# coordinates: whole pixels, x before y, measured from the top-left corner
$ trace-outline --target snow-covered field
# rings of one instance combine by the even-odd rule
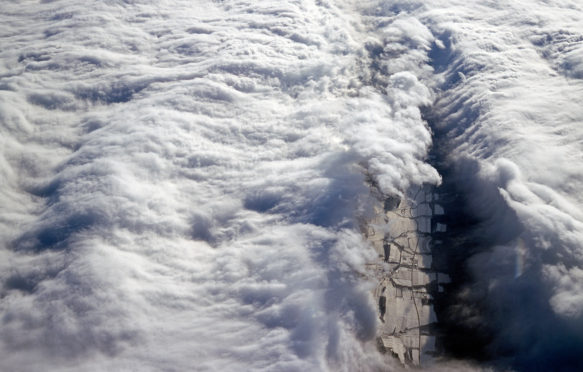
[[[377,316],[365,265],[376,256],[358,224],[371,215],[370,182],[388,195],[405,195],[411,188],[434,183],[455,196],[445,212],[454,237],[439,249],[451,249],[452,277],[458,278],[442,317],[464,335],[453,340],[442,361],[431,369],[581,370],[583,363],[583,6],[578,0],[459,1],[297,0],[282,1],[102,0],[10,0],[0,3],[0,371],[189,371],[194,370],[341,371],[398,369],[399,362],[376,351]],[[464,337],[477,340],[469,351],[457,345]]]

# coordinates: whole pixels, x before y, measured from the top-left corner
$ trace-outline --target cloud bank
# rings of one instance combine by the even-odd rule
[[[376,255],[360,235],[359,222],[370,214],[369,182],[387,194],[405,195],[412,186],[441,183],[449,232],[439,247],[454,279],[453,291],[438,315],[453,335],[446,341],[447,356],[478,359],[491,368],[526,370],[578,370],[583,343],[583,220],[581,122],[583,10],[576,1],[459,2],[397,1],[119,1],[85,2],[57,0],[34,3],[6,2],[0,12],[0,36],[5,46],[0,53],[0,367],[9,370],[128,370],[159,371],[210,370],[361,370],[398,369],[394,360],[377,353],[374,339],[377,320],[364,265]],[[444,370],[476,368],[461,360],[430,367]],[[459,345],[466,337],[473,342],[465,349]]]
[[[272,2],[111,1],[88,3],[64,0],[34,4],[8,3],[2,9],[2,39],[7,46],[1,53],[2,176],[0,353],[2,368],[18,371],[51,370],[274,370],[374,370],[395,362],[377,353],[374,337],[377,320],[364,265],[375,256],[360,234],[357,219],[367,215],[370,195],[365,178],[370,176],[385,192],[403,194],[410,185],[439,181],[438,173],[424,161],[432,138],[418,107],[430,104],[431,93],[411,71],[392,74],[381,88],[365,84],[369,60],[356,15],[331,3],[306,1]]]

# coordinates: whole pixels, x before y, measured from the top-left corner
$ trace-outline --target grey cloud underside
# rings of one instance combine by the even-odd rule
[[[427,158],[434,140],[445,185],[464,196],[463,212],[477,222],[460,234],[478,247],[454,247],[463,259],[456,261],[471,279],[460,284],[448,314],[470,331],[485,329],[489,336],[479,350],[492,365],[519,369],[580,366],[583,341],[583,217],[582,170],[583,10],[576,1],[517,1],[511,4],[448,1],[440,6],[421,1],[166,1],[107,1],[87,3],[59,0],[32,4],[5,3],[0,11],[0,54],[0,368],[14,371],[55,370],[341,370],[398,368],[392,358],[377,353],[375,343],[376,315],[364,266],[376,255],[359,231],[359,220],[370,215],[368,179],[387,194],[404,196],[411,187],[442,180]],[[433,369],[468,369],[464,362],[450,361]]]

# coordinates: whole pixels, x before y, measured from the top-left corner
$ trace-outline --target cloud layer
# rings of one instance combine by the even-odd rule
[[[380,87],[367,85],[363,76],[371,73],[358,16],[331,3],[306,1],[276,2],[107,1],[88,4],[65,0],[44,2],[31,7],[13,2],[2,8],[2,38],[8,46],[1,54],[2,156],[2,239],[0,351],[3,368],[14,370],[147,370],[351,370],[357,365],[368,371],[394,362],[377,354],[374,338],[377,318],[369,292],[372,284],[363,279],[364,264],[375,255],[360,235],[357,218],[367,215],[369,192],[364,179],[370,176],[386,192],[403,194],[410,185],[439,181],[436,171],[423,161],[432,138],[418,107],[430,104],[431,94],[412,72],[395,73]]]
[[[370,213],[368,179],[387,194],[405,195],[412,185],[440,184],[442,178],[427,159],[431,145],[444,181],[444,193],[456,191],[446,218],[452,232],[445,256],[461,273],[443,316],[482,337],[477,350],[490,365],[528,370],[558,366],[567,370],[580,366],[583,343],[583,217],[581,123],[583,8],[575,1],[458,2],[398,1],[117,1],[85,2],[58,0],[36,4],[6,3],[0,12],[0,36],[5,45],[0,54],[0,365],[7,370],[225,370],[378,370],[396,362],[377,353],[374,338],[377,320],[364,265],[376,255],[359,234],[359,221]],[[463,361],[431,368],[468,369]]]

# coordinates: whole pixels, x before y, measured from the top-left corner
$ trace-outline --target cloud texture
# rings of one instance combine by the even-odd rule
[[[0,35],[3,45],[0,56],[0,363],[6,370],[120,370],[163,371],[208,370],[379,370],[396,362],[377,353],[374,338],[377,319],[364,267],[375,255],[359,233],[359,221],[371,212],[367,179],[388,194],[406,195],[411,186],[442,181],[426,157],[434,141],[446,187],[453,184],[474,224],[457,234],[478,245],[449,247],[468,275],[452,295],[456,304],[445,311],[456,322],[489,335],[479,350],[491,365],[527,370],[557,366],[566,370],[580,366],[583,341],[583,219],[582,168],[583,10],[576,1],[447,1],[437,4],[427,1],[93,1],[58,0],[35,2],[6,2],[0,11]],[[436,369],[471,368],[459,361]],[[433,125],[434,138],[421,112]]]
[[[423,161],[432,138],[418,106],[430,104],[430,94],[413,73],[404,71],[389,78],[382,90],[363,83],[369,60],[355,16],[331,3],[306,1],[272,2],[111,1],[84,3],[62,0],[29,5],[15,2],[2,7],[2,39],[10,48],[2,49],[2,186],[1,349],[3,368],[14,370],[141,370],[352,370],[357,364],[366,371],[394,362],[377,354],[374,338],[377,318],[369,291],[372,284],[363,279],[364,264],[375,255],[360,235],[357,218],[367,214],[369,193],[364,177],[372,176],[384,191],[403,194],[410,185],[438,181],[437,173]]]

